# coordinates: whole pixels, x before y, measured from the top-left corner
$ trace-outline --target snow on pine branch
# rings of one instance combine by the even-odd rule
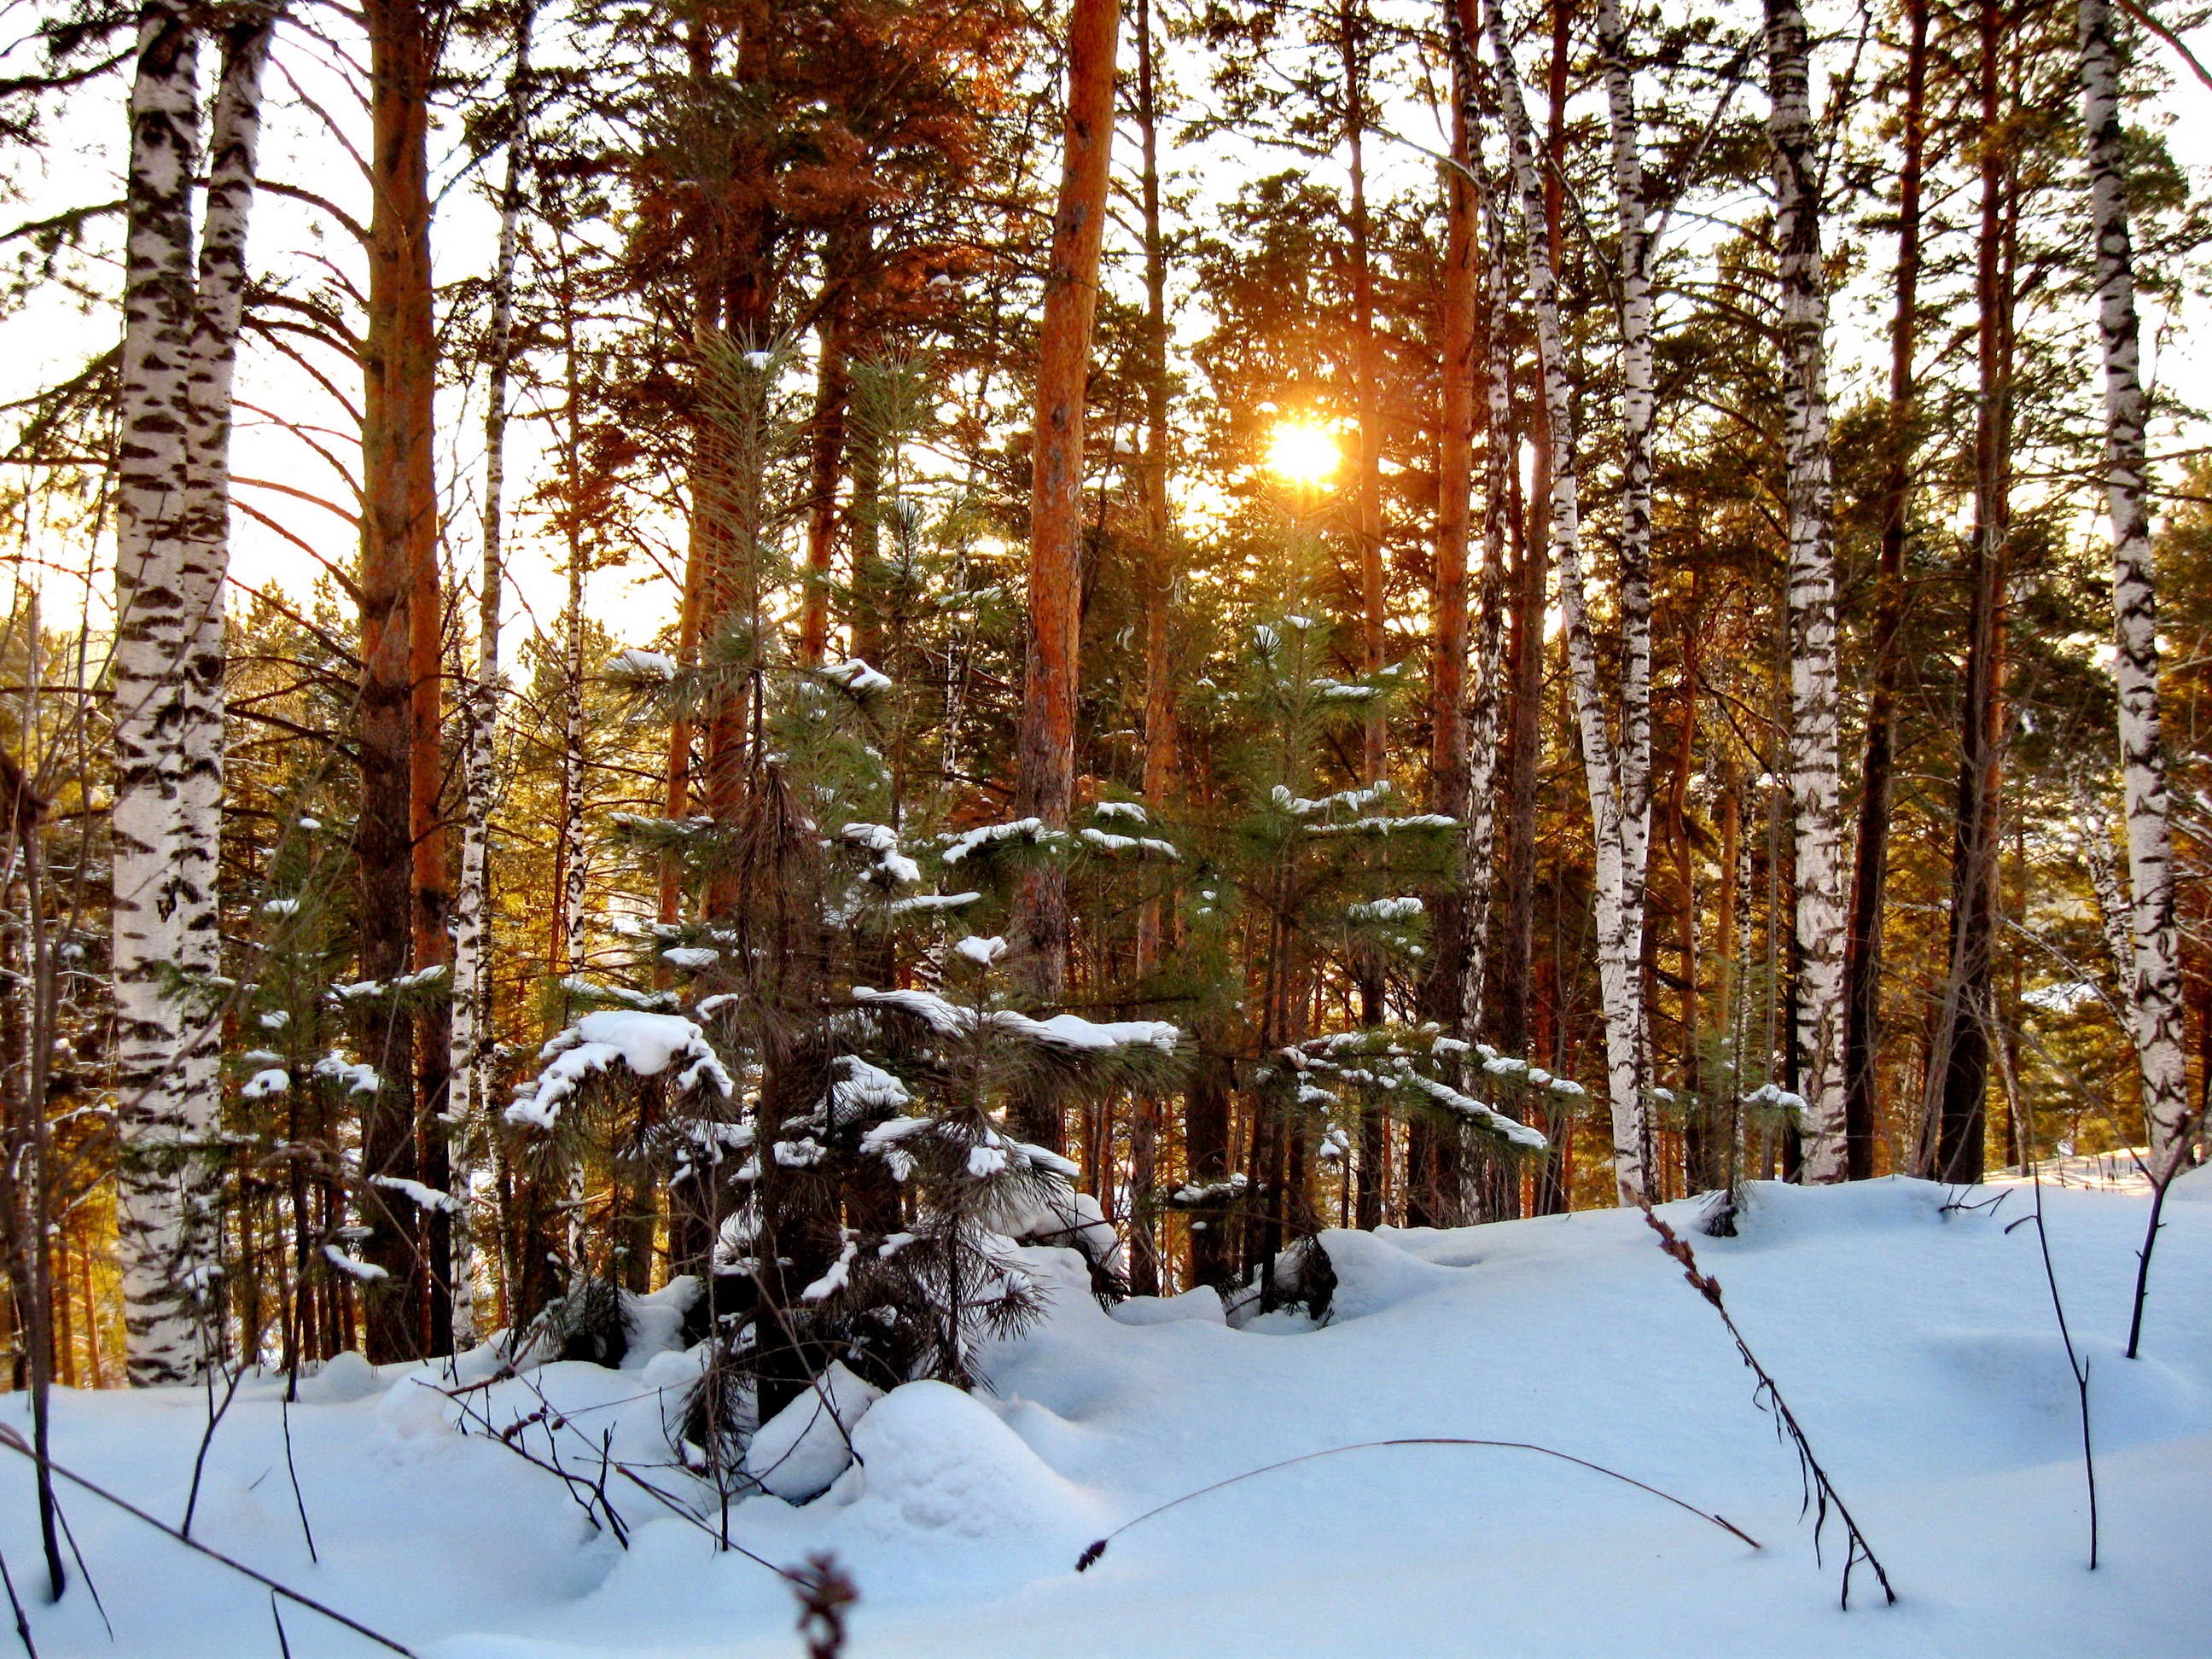
[[[687,1093],[709,1084],[726,1098],[735,1094],[735,1085],[698,1026],[683,1016],[624,1010],[589,1012],[546,1043],[539,1054],[546,1064],[529,1091],[520,1096],[506,1110],[507,1122],[552,1128],[563,1105],[591,1079],[619,1066],[639,1077],[656,1077],[680,1066],[674,1080],[678,1090]]]
[[[1108,854],[1135,852],[1170,860],[1178,860],[1182,855],[1172,843],[1157,838],[1126,836],[1088,826],[1078,832],[1079,840],[1086,845]]]
[[[1033,847],[1049,847],[1062,844],[1066,838],[1063,833],[1048,827],[1040,817],[1029,817],[1006,823],[978,826],[955,835],[945,845],[939,855],[943,863],[954,866],[980,852],[989,852],[1009,843]]]
[[[1180,1029],[1170,1023],[1154,1021],[1095,1022],[1066,1012],[1039,1020],[1009,1010],[981,1011],[949,1001],[935,994],[918,989],[882,991],[855,987],[853,997],[864,1005],[896,1009],[919,1018],[941,1036],[963,1036],[980,1031],[1001,1035],[1073,1053],[1104,1053],[1121,1048],[1149,1047],[1171,1054],[1182,1037]]]

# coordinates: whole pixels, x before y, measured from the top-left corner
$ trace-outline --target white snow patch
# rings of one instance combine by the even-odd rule
[[[876,1402],[884,1398],[884,1392],[853,1373],[840,1362],[834,1362],[812,1387],[789,1402],[755,1434],[747,1449],[743,1471],[759,1482],[763,1490],[792,1504],[805,1504],[826,1491],[853,1462],[853,1433]]]

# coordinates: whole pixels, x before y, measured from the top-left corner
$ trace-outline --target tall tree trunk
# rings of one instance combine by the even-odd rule
[[[1975,437],[1975,521],[1970,546],[1968,629],[1960,720],[1961,745],[1952,871],[1948,968],[1933,1054],[1930,1086],[1938,1091],[1936,1174],[1946,1182],[1976,1182],[1984,1176],[1990,1064],[1996,1012],[1993,998],[2004,722],[2002,696],[2009,528],[2009,279],[2007,268],[2008,162],[1999,137],[2004,105],[2001,67],[2006,24],[1996,0],[1983,0],[1978,9],[1981,201],[1977,252],[1977,415]]]
[[[809,490],[805,582],[802,595],[799,659],[803,667],[820,667],[825,659],[830,626],[830,599],[838,523],[837,489],[846,447],[852,385],[849,369],[854,333],[854,288],[858,277],[859,254],[867,234],[865,225],[845,224],[831,229],[825,254],[824,300],[817,327],[818,344],[816,401],[809,433]]]
[[[184,563],[191,537],[189,383],[195,310],[191,199],[197,143],[195,35],[183,11],[162,0],[142,7],[131,105],[124,342],[119,384],[114,694],[113,960],[123,1154],[118,1165],[118,1221],[131,1382],[140,1386],[189,1380],[213,1360],[212,1337],[192,1287],[211,1282],[216,1098],[189,1089],[182,1054],[198,1015],[173,981],[185,957],[185,922],[213,897],[179,890],[198,867],[179,861],[188,660],[197,640]]]
[[[1875,1173],[1881,1037],[1881,986],[1890,819],[1894,799],[1894,752],[1901,627],[1905,605],[1904,561],[1909,524],[1916,433],[1914,361],[1918,335],[1917,283],[1921,264],[1921,224],[1929,8],[1927,0],[1908,0],[1905,84],[1886,469],[1872,649],[1873,661],[1845,964],[1846,995],[1844,1066],[1847,1179],[1866,1179]]]
[[[1527,111],[1503,19],[1493,0],[1486,16],[1510,144],[1529,286],[1536,317],[1551,458],[1550,533],[1558,569],[1573,697],[1594,827],[1601,987],[1606,1031],[1615,1179],[1622,1202],[1634,1202],[1647,1193],[1651,1167],[1648,1114],[1641,1085],[1640,932],[1630,932],[1624,857],[1632,838],[1622,823],[1620,763],[1603,709],[1581,563],[1579,487],[1573,413],[1558,295],[1557,268]]]
[[[1644,1097],[1648,1083],[1648,1009],[1643,975],[1652,805],[1650,690],[1652,652],[1651,535],[1653,428],[1655,415],[1653,316],[1640,118],[1637,110],[1626,26],[1618,0],[1599,0],[1598,25],[1601,60],[1607,85],[1612,170],[1616,198],[1621,340],[1622,489],[1618,544],[1620,672],[1616,819],[1620,851],[1620,888],[1613,950],[1633,999],[1624,999],[1622,1017],[1629,1025],[1636,1116],[1647,1162],[1651,1133]],[[1647,1188],[1657,1180],[1656,1171],[1646,1170]],[[1615,1082],[1615,1113],[1622,1093]]]
[[[503,505],[509,375],[514,349],[514,305],[525,173],[529,155],[530,52],[536,6],[524,0],[514,18],[514,59],[506,90],[505,172],[500,198],[500,231],[491,289],[484,438],[486,453],[475,672],[461,690],[464,795],[461,872],[453,904],[453,973],[449,1069],[448,1192],[453,1219],[448,1269],[452,1302],[452,1340],[456,1352],[471,1346],[477,1338],[472,1296],[477,1261],[471,1205],[477,1139],[487,1133],[492,1028],[488,958],[489,848],[499,702],[498,654],[504,584]]]
[[[230,442],[234,375],[246,277],[246,246],[256,182],[263,78],[276,20],[276,10],[256,6],[227,15],[214,28],[220,45],[219,81],[212,119],[187,391],[186,438],[191,503],[182,568],[186,623],[193,635],[186,653],[176,884],[183,902],[181,964],[188,975],[214,978],[222,973],[218,877],[221,858],[226,704],[225,599],[230,540]],[[204,1014],[191,1021],[183,1053],[182,1085],[191,1097],[214,1103],[220,1088],[220,1022]]]
[[[413,762],[416,743],[414,614],[437,573],[437,521],[432,463],[435,346],[428,239],[428,100],[432,66],[428,23],[417,0],[371,0],[365,11],[370,60],[372,213],[362,425],[363,545],[360,585],[362,678],[359,708],[362,794],[356,840],[362,884],[358,925],[362,968],[367,977],[387,982],[407,969],[416,911]],[[360,1046],[381,1082],[362,1109],[363,1175],[407,1181],[416,1177],[413,1020],[395,997],[364,999]],[[417,1356],[422,1332],[413,1318],[424,1258],[417,1244],[414,1210],[385,1187],[370,1184],[362,1193],[362,1218],[372,1229],[362,1255],[387,1276],[366,1299],[368,1356],[374,1364]]]
[[[1368,21],[1363,0],[1340,0],[1338,22],[1343,81],[1342,136],[1348,158],[1349,281],[1352,305],[1352,390],[1358,434],[1354,471],[1353,525],[1360,606],[1361,666],[1370,675],[1382,669],[1387,654],[1385,571],[1381,491],[1380,369],[1376,329],[1370,222],[1366,195],[1364,137],[1368,119],[1365,85]],[[1363,726],[1362,782],[1371,784],[1387,775],[1388,725],[1377,699]]]
[[[2117,40],[2108,0],[2081,0],[2079,16],[2083,100],[2105,388],[2106,447],[2104,483],[2113,538],[2113,594],[2120,743],[2133,915],[2133,973],[2124,981],[2130,996],[2147,1133],[2155,1174],[2166,1179],[2188,1156],[2188,1103],[2183,995],[2160,717],[2154,560],[2145,500],[2144,402],[2141,384]]]
[[[1074,0],[1070,16],[1063,164],[1042,301],[1032,459],[1027,652],[1014,792],[1014,811],[1064,827],[1072,805],[1079,667],[1082,501],[1085,406],[1113,133],[1115,64],[1120,16],[1120,0]],[[1031,1000],[1048,1005],[1064,992],[1069,930],[1064,869],[1046,860],[1022,879],[1012,924],[1023,988]],[[1020,1132],[1030,1141],[1058,1151],[1062,1133],[1057,1108],[1026,1097],[1014,1103]]]
[[[1176,758],[1176,705],[1170,653],[1170,611],[1176,576],[1168,487],[1170,473],[1166,264],[1161,209],[1157,70],[1150,0],[1137,0],[1137,114],[1141,150],[1140,198],[1146,298],[1145,373],[1146,440],[1143,481],[1147,578],[1144,584],[1145,666],[1142,795],[1156,811],[1167,804]],[[1152,1210],[1165,1100],[1150,1097],[1137,1103],[1131,1127],[1132,1244],[1131,1286],[1136,1294],[1158,1294],[1162,1282],[1158,1225]],[[1140,978],[1157,969],[1163,945],[1164,906],[1158,898],[1148,898],[1139,911],[1136,966]]]
[[[1535,854],[1545,651],[1544,617],[1548,576],[1548,539],[1529,532],[1521,505],[1518,468],[1508,464],[1504,499],[1516,553],[1506,672],[1506,763],[1503,910],[1505,931],[1500,951],[1498,1042],[1510,1054],[1528,1055],[1534,981]],[[1559,245],[1565,198],[1559,176],[1565,146],[1565,99],[1574,0],[1551,0],[1552,40],[1547,76],[1550,112],[1546,179],[1546,226],[1553,246]],[[1550,448],[1541,395],[1529,410],[1534,498],[1549,500]],[[1553,1155],[1539,1183],[1538,1212],[1548,1214],[1555,1200],[1563,1203]],[[1503,393],[1510,416],[1512,403],[1510,356]],[[1509,462],[1518,448],[1519,428],[1510,424]],[[1493,314],[1503,326],[1503,271],[1494,270],[1502,295]],[[1514,186],[1510,172],[1504,187],[1510,204]],[[1503,262],[1502,249],[1491,254],[1493,268]]]
[[[1468,572],[1477,377],[1476,285],[1478,191],[1472,177],[1470,143],[1472,71],[1457,0],[1446,0],[1444,18],[1450,57],[1450,150],[1443,171],[1446,216],[1446,244],[1441,295],[1440,436],[1431,611],[1433,616],[1430,689],[1431,809],[1462,823],[1450,867],[1427,902],[1433,918],[1433,950],[1422,996],[1423,1012],[1461,1040],[1471,1040],[1470,980],[1480,985],[1479,953],[1470,939],[1469,880],[1474,870],[1467,829],[1473,803],[1468,711],[1470,648]],[[1464,1149],[1455,1131],[1434,1130],[1437,1145],[1424,1161],[1431,1164],[1434,1221],[1446,1226],[1462,1223]]]
[[[1839,804],[1838,673],[1829,427],[1826,381],[1826,297],[1820,243],[1820,171],[1809,96],[1809,37],[1797,0],[1765,0],[1765,44],[1768,57],[1778,279],[1782,291],[1786,489],[1790,556],[1786,601],[1790,638],[1789,776],[1796,825],[1797,1042],[1802,1056],[1803,1168],[1808,1182],[1843,1179],[1846,1152],[1842,1066],[1844,921]]]

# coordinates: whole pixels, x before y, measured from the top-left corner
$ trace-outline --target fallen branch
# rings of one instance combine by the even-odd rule
[[[1816,1560],[1820,1559],[1822,1535],[1832,1506],[1845,1527],[1849,1547],[1843,1577],[1840,1605],[1847,1610],[1852,1571],[1863,1560],[1874,1571],[1888,1604],[1894,1605],[1898,1598],[1880,1561],[1812,1450],[1808,1437],[1779,1392],[1778,1384],[1753,1354],[1724,1304],[1719,1282],[1699,1270],[1692,1248],[1644,1201],[1642,1206],[1648,1224],[1661,1236],[1662,1249],[1683,1267],[1685,1278],[1716,1310],[1734,1341],[1742,1361],[1758,1380],[1753,1401],[1773,1410],[1778,1435],[1791,1443],[1798,1457],[1804,1496],[1800,1515],[1817,1504],[1814,1530]]]
[[[1668,1492],[1608,1468],[1551,1448],[1529,1443],[1450,1437],[1415,1437],[1378,1440],[1331,1448],[1285,1459],[1227,1478],[1182,1495],[1133,1518],[1088,1547],[1076,1562],[1076,1571],[1085,1571],[1103,1556],[1112,1541],[1133,1528],[1179,1505],[1248,1480],[1299,1464],[1352,1452],[1398,1446],[1459,1446],[1524,1450],[1558,1459],[1612,1478],[1650,1494],[1719,1527],[1756,1549],[1762,1547],[1758,1541],[1719,1515],[1705,1511]]]
[[[50,1459],[35,1453],[13,1428],[0,1424],[0,1443],[151,1527],[188,1548],[238,1572],[283,1597],[318,1613],[406,1659],[420,1659],[414,1650],[370,1627],[180,1532],[125,1499]]]

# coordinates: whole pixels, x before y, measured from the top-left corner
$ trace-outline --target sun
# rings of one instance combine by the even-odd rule
[[[1324,483],[1334,475],[1340,458],[1335,436],[1325,427],[1311,420],[1292,420],[1277,424],[1269,438],[1267,463],[1270,471],[1286,483],[1311,486]]]

